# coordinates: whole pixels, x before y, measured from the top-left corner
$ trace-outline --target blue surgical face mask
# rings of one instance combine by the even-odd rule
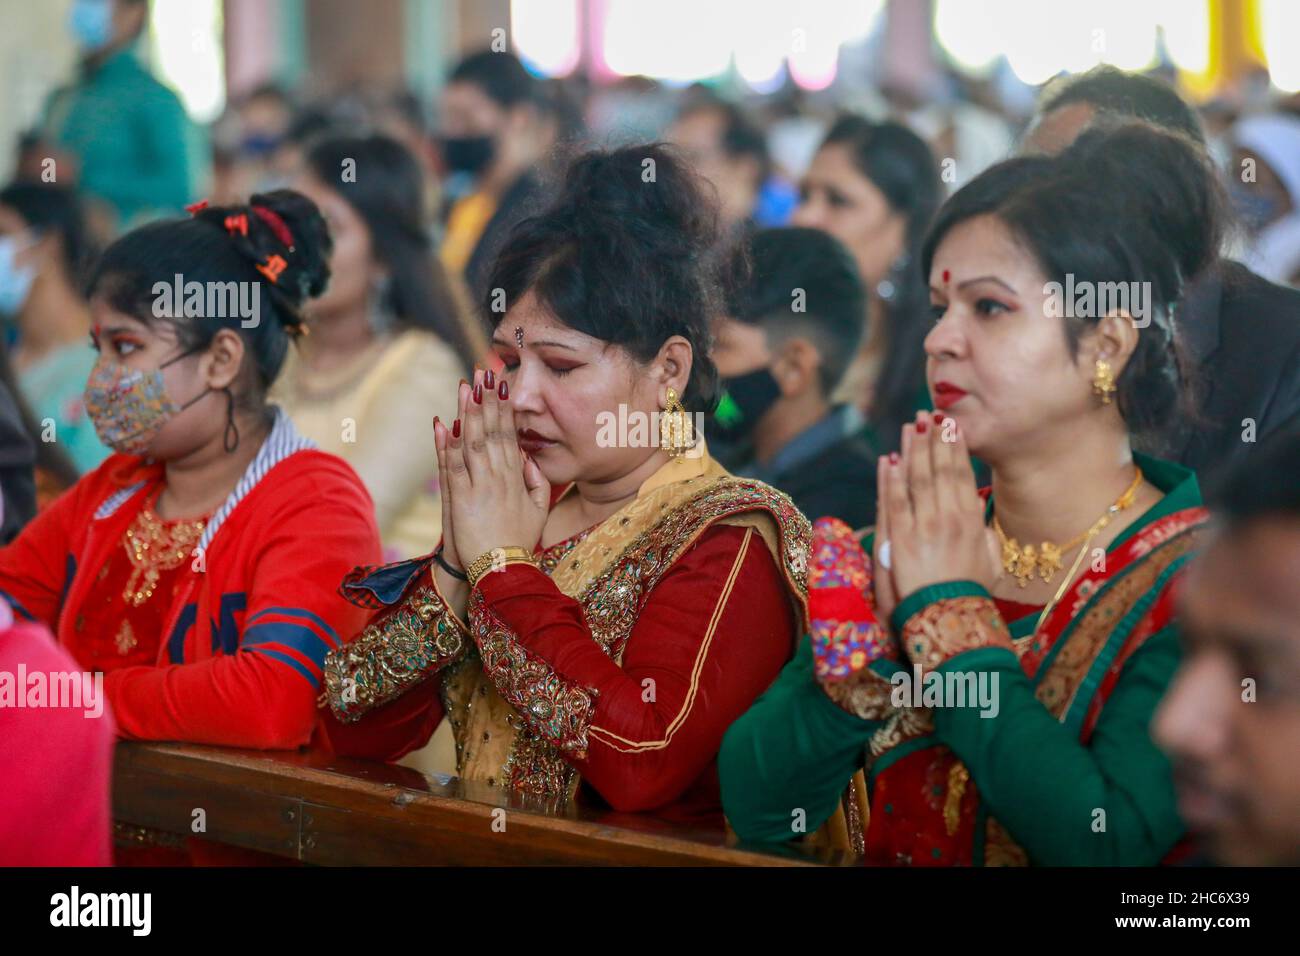
[[[0,314],[15,316],[19,314],[29,295],[36,273],[35,266],[20,266],[17,262],[17,254],[21,250],[17,236],[0,236]]]
[[[112,38],[112,0],[74,0],[69,13],[68,28],[74,40],[83,52],[94,52],[108,45]]]
[[[1252,232],[1258,231],[1274,219],[1278,212],[1278,204],[1274,198],[1261,194],[1257,191],[1233,182],[1229,184],[1229,192],[1232,205],[1237,214]]]

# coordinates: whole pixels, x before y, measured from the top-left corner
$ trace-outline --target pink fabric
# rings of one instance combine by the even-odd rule
[[[0,687],[0,827],[0,866],[106,866],[111,864],[111,821],[110,798],[112,756],[116,730],[106,703],[101,696],[99,716],[87,716],[88,706],[49,706],[17,707],[15,693],[27,700],[27,686],[18,686],[21,664],[26,675],[43,674],[81,673],[81,668],[42,625],[12,622],[12,615],[0,614],[0,678],[9,688]]]

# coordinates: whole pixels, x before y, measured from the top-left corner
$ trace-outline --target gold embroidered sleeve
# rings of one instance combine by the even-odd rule
[[[484,672],[496,687],[499,694],[531,728],[569,757],[584,760],[588,747],[588,732],[594,715],[596,691],[587,689],[560,676],[546,661],[526,648],[515,633],[493,613],[481,590],[477,588],[471,594],[468,612],[473,640],[477,645]]]
[[[901,644],[911,660],[927,668],[935,668],[966,651],[987,647],[1003,647],[1010,650],[1014,648],[1008,629],[992,598],[986,595],[963,594],[958,596],[944,597],[926,604],[906,618],[902,628]]]
[[[842,709],[864,720],[885,720],[895,711],[891,704],[891,694],[893,686],[888,679],[867,667],[844,679],[819,679],[819,683],[826,696]]]
[[[469,635],[464,625],[449,608],[435,587],[421,582],[409,590],[398,603],[380,611],[356,639],[327,654],[324,667],[325,690],[330,707],[340,720],[353,723],[371,710],[389,702],[462,657],[469,645]]]

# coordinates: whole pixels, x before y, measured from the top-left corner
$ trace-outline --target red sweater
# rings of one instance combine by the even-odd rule
[[[105,692],[121,735],[129,739],[172,740],[250,748],[293,748],[310,743],[315,729],[324,655],[359,630],[367,614],[338,595],[338,583],[356,565],[376,562],[382,552],[370,497],[351,468],[339,458],[312,449],[282,414],[229,500],[215,512],[167,612],[156,664],[105,669]],[[138,457],[115,454],[34,519],[14,542],[0,550],[0,597],[7,599],[18,617],[45,623],[78,661],[103,660],[113,634],[79,632],[77,620],[94,574],[162,480],[160,468],[145,466]]]

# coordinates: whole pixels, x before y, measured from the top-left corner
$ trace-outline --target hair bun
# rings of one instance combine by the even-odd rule
[[[330,275],[328,260],[333,243],[324,219],[315,203],[297,191],[282,189],[252,196],[248,206],[207,207],[196,213],[195,217],[220,226],[230,237],[235,247],[257,272],[274,305],[276,317],[291,331],[297,331],[301,325],[300,309],[307,300],[321,294],[326,288]]]
[[[571,164],[553,208],[565,210],[576,238],[587,239],[605,236],[609,242],[632,242],[668,257],[705,255],[715,244],[719,236],[716,203],[705,194],[705,185],[674,148],[660,142],[605,151],[597,150],[583,154]]]
[[[1081,188],[1091,188],[1114,208],[1114,221],[1130,223],[1130,228],[1154,229],[1174,254],[1184,283],[1218,261],[1224,237],[1228,203],[1212,160],[1202,146],[1181,132],[1156,127],[1147,121],[1125,118],[1104,120],[1084,132],[1075,143],[1061,154],[1058,161],[1073,174]]]

